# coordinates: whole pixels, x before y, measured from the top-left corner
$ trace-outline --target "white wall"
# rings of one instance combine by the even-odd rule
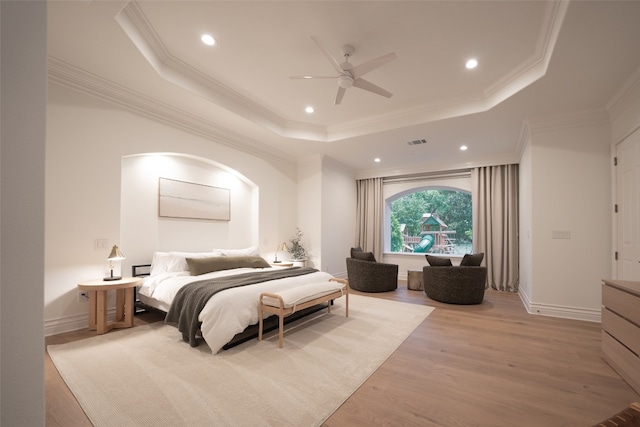
[[[524,146],[521,159],[519,163],[519,255],[519,294],[528,307],[532,298],[533,290],[531,284],[533,283],[532,270],[532,245],[531,241],[532,221],[532,171],[533,167],[530,138],[528,138]]]
[[[335,276],[346,278],[346,259],[355,237],[355,214],[356,192],[355,180],[351,170],[333,159],[323,156],[311,156],[301,161],[298,166],[298,218],[296,226],[300,227],[304,234],[303,243],[311,248],[307,265],[330,273]]]
[[[352,171],[340,163],[332,159],[325,157],[322,164],[321,205],[322,240],[321,244],[322,260],[321,266],[315,266],[336,276],[346,278],[346,259],[349,255],[350,248],[354,246],[356,221],[356,184]]]
[[[1,1],[0,6],[0,187],[0,261],[0,424],[4,426],[44,426],[45,417],[43,353],[44,349],[42,304],[43,300],[44,253],[45,162],[47,57],[46,53],[47,21],[47,2],[13,2]]]
[[[121,213],[128,213],[128,207],[121,207],[121,181],[123,158],[148,153],[174,153],[187,155],[224,165],[260,187],[253,191],[253,209],[258,214],[247,227],[253,230],[250,237],[242,230],[242,247],[249,241],[265,249],[264,255],[269,259],[278,242],[287,238],[295,229],[297,214],[297,196],[296,165],[263,159],[201,137],[155,122],[116,108],[110,104],[52,83],[49,88],[46,172],[46,258],[44,315],[47,334],[86,327],[87,305],[77,301],[77,282],[102,277],[106,267],[106,251],[94,249],[94,239],[108,239],[110,245],[131,239],[128,228],[123,236],[121,226]],[[194,247],[213,247],[215,242],[210,235],[205,235],[193,243]],[[190,171],[197,177],[210,172],[194,172],[197,168]],[[230,236],[225,236],[230,245]]]
[[[322,177],[322,156],[312,156],[300,161],[297,168],[297,211],[296,222],[290,224],[290,230],[288,234],[283,237],[283,241],[288,242],[293,235],[297,226],[303,233],[302,242],[308,253],[308,258],[306,266],[320,269],[322,262],[321,244],[322,240],[321,206],[323,202],[321,193]],[[282,259],[287,259],[288,254]]]
[[[206,252],[216,248],[224,248],[235,249],[258,245],[258,229],[252,218],[258,218],[258,206],[254,206],[254,193],[258,193],[258,187],[254,184],[244,181],[213,162],[182,155],[164,153],[130,156],[122,158],[121,219],[120,248],[127,258],[122,262],[124,275],[130,273],[130,265],[150,263],[153,251],[167,251]],[[158,217],[158,186],[160,177],[230,189],[230,221],[219,221],[177,218]],[[267,252],[273,248],[262,248]]]
[[[531,205],[531,280],[529,310],[534,313],[596,321],[600,321],[601,293],[601,279],[611,275],[611,192],[610,169],[611,165],[609,144],[610,138],[610,128],[607,115],[603,112],[599,114],[585,113],[581,121],[573,115],[564,122],[558,117],[549,122],[540,121],[531,125],[530,168],[531,199],[522,203]],[[570,239],[551,238],[553,231],[570,232]]]

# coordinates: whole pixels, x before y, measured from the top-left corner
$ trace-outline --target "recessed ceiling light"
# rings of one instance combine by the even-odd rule
[[[307,106],[305,109],[306,112],[310,114],[314,112],[314,108],[311,106]]]
[[[211,46],[215,45],[216,44],[216,40],[209,34],[202,34],[201,37],[201,41],[205,44]]]
[[[465,145],[461,145],[463,146],[460,146],[460,150],[463,151],[465,151],[469,148]]]
[[[376,158],[375,157],[374,162],[378,163],[381,162],[381,159],[379,158]]]
[[[475,59],[469,59],[466,63],[466,68],[469,69],[473,69],[477,67],[478,63],[479,62]]]

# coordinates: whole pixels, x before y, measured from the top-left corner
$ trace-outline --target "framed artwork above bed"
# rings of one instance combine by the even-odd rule
[[[159,217],[182,218],[230,221],[230,190],[223,188],[175,180],[161,177],[159,180]]]

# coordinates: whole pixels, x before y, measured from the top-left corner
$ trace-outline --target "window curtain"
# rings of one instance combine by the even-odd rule
[[[487,287],[502,291],[517,292],[519,284],[518,205],[518,164],[483,167],[472,169],[471,178],[472,185],[474,235],[473,244],[475,253],[484,252],[487,269]]]
[[[377,261],[381,261],[383,253],[383,209],[384,205],[383,196],[383,178],[371,178],[356,181],[357,188],[356,227],[355,245],[360,247],[367,252],[372,252]]]

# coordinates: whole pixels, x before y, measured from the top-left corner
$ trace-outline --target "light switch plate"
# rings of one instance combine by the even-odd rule
[[[552,239],[570,239],[571,237],[571,231],[569,230],[552,230]]]

